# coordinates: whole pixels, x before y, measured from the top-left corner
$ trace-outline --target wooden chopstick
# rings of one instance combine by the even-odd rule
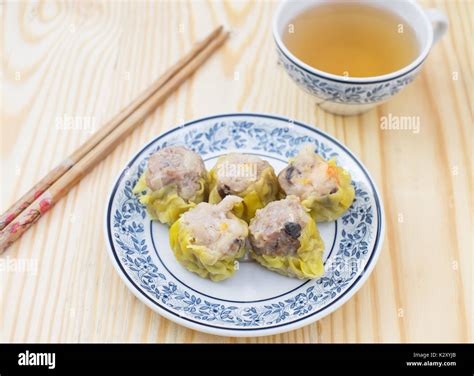
[[[185,65],[173,75],[157,90],[153,93],[127,117],[119,124],[76,163],[68,168],[57,180],[51,183],[49,187],[40,194],[12,221],[0,232],[0,254],[17,239],[61,198],[95,166],[107,156],[140,122],[162,102],[182,83],[202,65],[212,53],[220,47],[229,36],[229,32],[223,32],[221,28],[214,38]]]
[[[45,191],[58,179],[88,153],[141,105],[154,93],[180,71],[184,67],[188,64],[213,40],[223,31],[223,27],[219,26],[204,39],[200,42],[196,44],[194,48],[154,82],[131,103],[105,124],[96,132],[82,145],[45,176],[16,202],[3,214],[0,217],[0,230],[2,230],[11,222],[38,197]]]

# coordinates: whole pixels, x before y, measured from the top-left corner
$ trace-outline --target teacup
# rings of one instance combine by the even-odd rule
[[[348,1],[381,7],[398,15],[410,25],[414,31],[420,47],[418,56],[408,65],[392,73],[378,76],[360,78],[340,76],[324,72],[308,65],[301,61],[289,51],[283,42],[282,36],[294,17],[315,5],[327,2],[334,2],[338,0],[284,0],[279,6],[273,19],[273,34],[280,62],[291,78],[302,88],[317,98],[317,104],[325,110],[336,114],[347,115],[353,115],[366,111],[387,100],[397,93],[414,79],[419,72],[433,44],[437,42],[446,31],[448,26],[448,20],[442,12],[436,9],[424,9],[414,0],[392,1],[344,0],[339,2],[347,4]]]

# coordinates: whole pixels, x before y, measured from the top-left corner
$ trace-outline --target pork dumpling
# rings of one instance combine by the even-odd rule
[[[280,172],[278,179],[281,188],[286,195],[294,195],[300,198],[302,205],[310,210],[310,214],[314,220],[318,222],[335,220],[343,214],[350,206],[354,199],[355,193],[354,188],[351,183],[351,177],[349,173],[341,167],[337,165],[334,159],[327,161],[314,152],[314,147],[308,145],[302,149],[298,155],[290,161],[287,167]]]
[[[195,273],[204,278],[208,278],[214,281],[218,281],[228,278],[236,272],[236,261],[246,253],[246,240],[248,236],[248,226],[246,222],[240,219],[231,212],[234,206],[242,202],[242,198],[235,196],[228,196],[218,204],[201,203],[183,214],[170,228],[170,244],[176,258],[188,270]]]
[[[200,155],[182,146],[170,146],[161,149],[149,158],[147,168],[133,189],[133,193],[137,194],[141,203],[145,205],[149,214],[153,219],[157,219],[162,223],[172,224],[178,219],[180,215],[197,204],[207,199],[208,187],[208,174],[205,168],[204,163]]]
[[[256,210],[262,208],[272,201],[276,199],[279,191],[277,178],[271,165],[257,156],[246,154],[234,153],[230,153],[219,158],[215,166],[210,170],[210,186],[209,203],[218,203],[228,195],[236,195],[243,199],[241,203],[235,207],[234,212],[237,216],[248,222],[254,217]]]
[[[251,220],[249,228],[249,239],[252,247],[251,254],[254,259],[262,265],[271,270],[287,276],[303,279],[320,277],[324,272],[324,267],[322,258],[324,250],[324,244],[314,221],[296,196],[288,196],[287,198],[269,203],[265,208],[258,210],[255,217]]]

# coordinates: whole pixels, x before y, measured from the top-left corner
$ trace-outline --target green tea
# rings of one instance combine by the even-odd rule
[[[289,24],[283,36],[283,42],[290,52],[306,64],[319,70],[341,76],[356,77],[369,77],[383,75],[399,70],[415,60],[419,53],[419,46],[414,30],[400,16],[384,9],[369,5],[336,3],[317,5],[296,16]]]

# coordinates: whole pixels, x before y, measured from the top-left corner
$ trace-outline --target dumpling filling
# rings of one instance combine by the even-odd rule
[[[137,194],[141,203],[145,205],[149,214],[153,219],[157,219],[162,223],[172,224],[178,219],[180,215],[201,202],[207,199],[208,189],[208,174],[205,168],[204,163],[200,155],[182,146],[170,146],[161,149],[149,158],[147,169],[142,175],[133,189],[133,193]]]
[[[277,178],[271,165],[257,156],[247,154],[231,153],[218,159],[216,166],[210,172],[210,186],[209,203],[216,203],[220,201],[228,195],[237,195],[243,199],[242,203],[234,208],[234,212],[238,217],[243,219],[248,222],[255,215],[255,211],[263,207],[276,199],[279,191]]]
[[[314,146],[308,145],[302,149],[298,155],[289,162],[288,166],[279,173],[278,180],[281,188],[286,195],[294,195],[300,198],[303,206],[310,210],[311,217],[318,222],[335,220],[345,212],[353,202],[355,194],[350,174],[345,170],[336,164],[334,159],[327,161],[314,152]]]
[[[200,188],[199,181],[206,173],[205,167],[202,159],[200,155],[181,146],[170,146],[160,150],[149,158],[146,179],[147,186],[154,191],[156,191],[171,184],[176,184],[178,195],[186,200],[191,199]]]
[[[206,203],[200,203],[194,208],[182,215],[181,222],[193,235],[195,244],[203,246],[209,249],[209,252],[219,258],[236,254],[244,243],[248,233],[248,228],[246,223],[238,219],[231,211],[235,204],[239,203],[243,200],[236,196],[227,196],[224,200],[215,205]]]
[[[311,145],[303,148],[295,159],[284,169],[280,173],[278,177],[280,185],[287,195],[295,195],[303,199],[307,198],[309,195],[316,194],[320,196],[336,193],[338,189],[338,180],[335,168],[313,151]]]
[[[324,267],[322,259],[324,244],[321,238],[315,222],[309,215],[296,196],[289,196],[285,199],[270,203],[264,208],[257,211],[256,215],[250,223],[249,230],[250,234],[249,238],[252,247],[251,254],[254,259],[262,265],[271,270],[287,276],[301,278],[316,278],[324,274]]]
[[[258,157],[253,155],[234,153],[230,153],[224,157],[221,158],[216,166],[217,188],[220,195],[223,198],[228,195],[241,193],[260,178],[263,171],[270,166],[268,162],[263,160]]]
[[[250,240],[254,251],[258,254],[285,256],[286,255],[295,255],[300,245],[300,238],[302,230],[310,219],[307,213],[301,205],[297,197],[291,196],[286,199],[269,203],[264,209],[258,210],[256,215],[249,226],[250,234]]]
[[[228,278],[236,272],[235,261],[246,253],[246,241],[248,234],[248,226],[246,222],[235,216],[232,212],[233,207],[242,202],[241,198],[234,196],[228,196],[217,205],[201,203],[183,214],[179,220],[174,223],[170,230],[170,241],[171,247],[178,261],[188,270],[197,274],[204,278],[208,278],[214,281],[218,281]]]

